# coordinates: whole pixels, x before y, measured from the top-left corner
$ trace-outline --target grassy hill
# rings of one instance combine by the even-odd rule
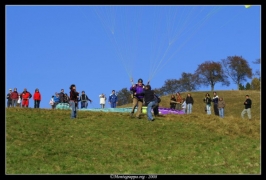
[[[76,120],[70,120],[70,110],[62,110],[11,108],[6,108],[6,174],[261,174],[261,169],[260,116],[261,112],[260,107],[260,91],[217,91],[218,97],[223,97],[226,103],[225,118],[222,119],[214,115],[209,116],[205,114],[203,99],[206,92],[190,92],[194,100],[193,112],[189,115],[169,115],[157,118],[154,122],[148,122],[145,116],[141,119],[131,119],[127,113],[116,113],[80,111]],[[252,107],[252,120],[241,119],[240,113],[244,109],[245,94],[249,94],[253,102]],[[159,106],[168,107],[170,96],[164,96]],[[188,93],[182,93],[183,97]]]

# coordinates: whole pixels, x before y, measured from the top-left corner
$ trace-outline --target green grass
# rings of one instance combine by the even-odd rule
[[[227,105],[224,120],[214,115],[207,116],[203,110],[202,92],[192,93],[195,103],[192,114],[188,115],[170,115],[158,118],[153,122],[148,122],[144,115],[141,120],[129,118],[129,114],[119,113],[91,112],[78,112],[78,118],[73,121],[70,117],[70,110],[55,110],[10,108],[6,109],[6,174],[261,174],[260,115],[260,92],[223,91]],[[252,121],[244,120],[240,118],[246,93],[248,93],[253,101],[252,112]],[[162,103],[168,104],[167,97],[163,97]]]

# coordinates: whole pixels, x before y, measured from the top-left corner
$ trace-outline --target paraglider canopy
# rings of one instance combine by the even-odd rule
[[[250,8],[252,6],[250,5],[245,5],[245,8]]]

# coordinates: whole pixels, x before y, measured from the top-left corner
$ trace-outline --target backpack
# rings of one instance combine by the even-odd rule
[[[154,95],[155,96],[155,100],[158,104],[159,103],[161,102],[161,98],[159,97],[160,96]]]

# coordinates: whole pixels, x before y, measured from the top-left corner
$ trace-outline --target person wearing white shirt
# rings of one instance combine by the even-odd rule
[[[99,95],[101,108],[105,108],[106,98],[106,96],[102,93],[103,94]]]

